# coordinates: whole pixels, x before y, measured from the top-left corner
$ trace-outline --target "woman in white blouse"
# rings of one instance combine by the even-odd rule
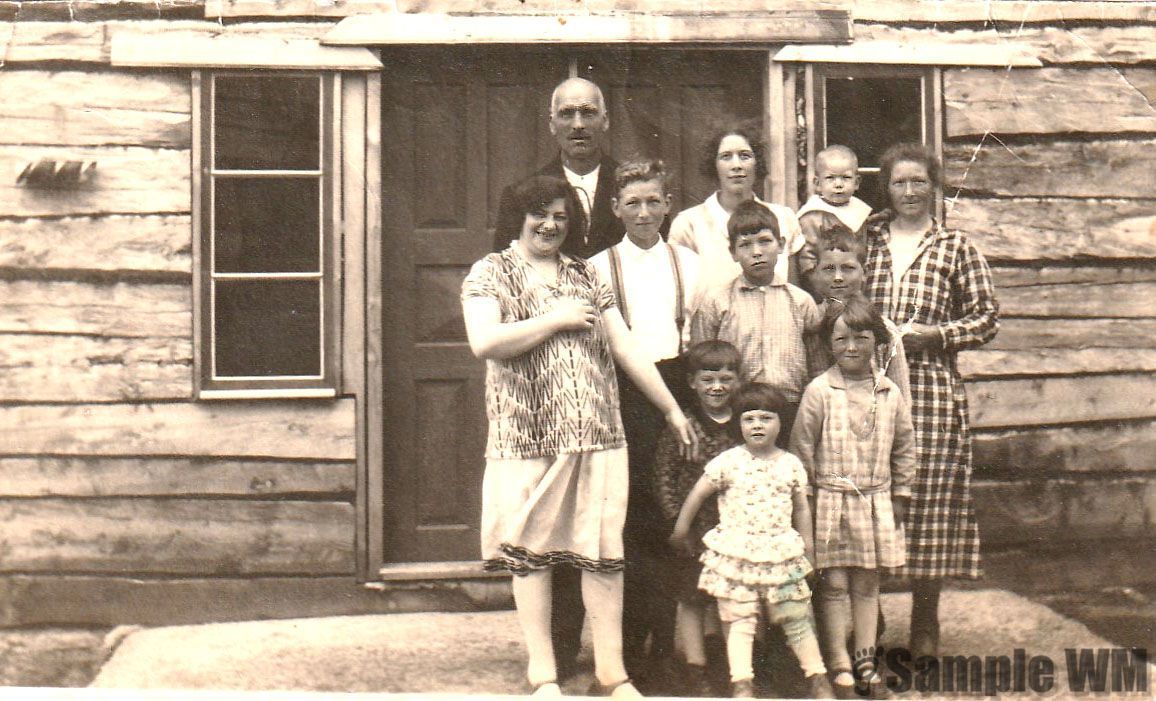
[[[790,270],[789,258],[803,247],[804,241],[797,218],[791,208],[765,202],[755,195],[756,185],[764,179],[767,173],[765,162],[766,146],[757,129],[746,123],[723,128],[708,142],[702,167],[704,174],[717,179],[718,190],[701,203],[679,213],[672,222],[668,241],[688,247],[699,255],[701,274],[699,285],[701,291],[708,291],[732,281],[741,271],[741,267],[731,256],[726,225],[731,213],[742,202],[753,199],[768,207],[777,218],[784,245],[775,269],[775,283],[780,284],[795,276]]]

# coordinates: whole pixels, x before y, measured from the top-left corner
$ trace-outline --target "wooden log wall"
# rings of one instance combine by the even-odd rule
[[[1012,41],[1029,48],[1046,64],[1040,68],[991,69],[957,68],[943,70],[945,121],[945,188],[948,199],[948,225],[967,233],[992,263],[1001,304],[1002,328],[996,340],[981,350],[961,354],[960,367],[968,381],[975,438],[974,486],[982,533],[989,549],[1099,539],[1110,541],[1156,537],[1156,296],[1156,164],[1150,155],[1156,142],[1156,46],[1150,41],[1156,30],[1150,18],[1127,26],[1096,26],[1084,21],[1069,28],[1054,19],[1026,25],[943,28],[933,34],[936,42]],[[932,31],[868,23],[856,36],[926,42]]]
[[[110,38],[124,28],[171,38],[222,34],[318,38],[355,2],[216,0],[48,0],[37,4],[0,0],[0,92],[21,97],[0,107],[0,426],[0,624],[161,622],[284,615],[285,607],[322,613],[370,609],[364,599],[335,601],[333,592],[351,583],[354,570],[355,413],[353,401],[192,403],[191,104],[188,72],[115,69],[109,65]],[[1064,2],[1007,3],[885,1],[852,3],[856,38],[980,46],[987,41],[1022,45],[1046,64],[1038,69],[946,69],[943,77],[949,224],[972,236],[994,265],[1004,322],[995,343],[960,358],[974,407],[976,499],[985,539],[990,545],[1016,547],[1074,539],[1152,537],[1156,501],[1156,312],[1149,301],[1156,288],[1156,202],[1151,155],[1156,144],[1156,11],[1136,3]],[[96,177],[77,190],[42,191],[17,185],[14,174],[40,158],[94,160]],[[605,0],[597,8],[698,9],[700,4]],[[463,0],[407,1],[397,7],[430,11],[479,8]],[[526,3],[486,0],[489,11],[520,11]],[[715,9],[751,9],[746,0],[728,0]]]
[[[290,599],[307,611],[341,612],[340,597],[355,592],[355,411],[352,397],[330,400],[193,402],[191,159],[191,81],[189,72],[118,70],[108,64],[110,36],[124,27],[185,35],[221,33],[222,26],[185,14],[166,20],[111,16],[106,22],[20,21],[0,25],[7,51],[0,73],[0,94],[23,96],[0,104],[0,321],[0,600],[0,625],[97,624],[272,616],[266,597],[297,591]],[[43,158],[94,160],[95,177],[75,189],[36,189],[15,182],[25,165]],[[288,36],[316,36],[327,27],[304,23],[285,28]],[[234,33],[268,32],[268,26],[255,23]],[[97,3],[76,3],[79,11],[97,12]],[[366,596],[352,610],[373,610]],[[168,5],[204,11],[190,2]]]

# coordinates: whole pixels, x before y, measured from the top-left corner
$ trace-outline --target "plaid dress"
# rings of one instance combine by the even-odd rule
[[[811,383],[804,394],[791,437],[791,452],[800,458],[815,492],[815,566],[818,570],[830,567],[897,568],[906,561],[902,528],[896,528],[891,495],[908,497],[915,466],[914,433],[907,403],[892,380],[878,375],[864,380],[847,380],[837,365]],[[856,406],[856,386],[870,399],[870,406]]]
[[[908,321],[936,326],[943,332],[944,348],[909,353],[908,360],[917,464],[912,499],[906,522],[908,555],[902,574],[921,579],[980,576],[979,533],[970,496],[971,454],[967,398],[956,360],[958,350],[979,347],[994,337],[998,328],[998,307],[990,271],[984,258],[965,237],[935,224],[920,242],[913,264],[895,285],[892,280],[889,224],[885,223],[878,229],[868,231],[867,292],[883,315],[901,325]]]

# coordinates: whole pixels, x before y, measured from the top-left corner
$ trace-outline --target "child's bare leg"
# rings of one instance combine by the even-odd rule
[[[854,648],[858,655],[866,652],[876,644],[879,600],[879,582],[877,570],[861,568],[850,568],[850,590],[854,637]],[[866,655],[867,660],[871,661],[871,655]]]
[[[679,602],[676,611],[676,626],[682,646],[686,662],[691,665],[703,666],[707,665],[707,659],[704,640],[704,625],[705,605],[701,602]]]
[[[824,600],[821,609],[822,619],[820,627],[825,658],[830,668],[839,672],[835,680],[836,685],[851,686],[854,681],[850,674],[842,675],[851,671],[851,661],[846,648],[848,626],[851,625],[852,616],[847,568],[827,568],[822,570],[819,594]]]
[[[595,658],[595,675],[601,685],[610,686],[623,681],[628,677],[623,660],[622,625],[623,601],[623,572],[598,573],[582,571],[582,595],[590,624]]]
[[[719,613],[723,623],[723,630],[726,637],[728,664],[732,683],[743,681],[750,682],[754,678],[753,665],[753,647],[758,618],[759,602],[741,602],[725,599],[718,599]]]
[[[825,675],[826,670],[815,633],[810,602],[791,600],[768,604],[768,611],[771,622],[782,626],[788,645],[797,657],[805,677],[816,675]]]
[[[525,575],[517,575],[512,578],[512,587],[517,613],[523,632],[529,657],[527,677],[531,685],[535,686],[553,681],[557,678],[551,630],[551,599],[552,577],[551,569],[531,572]]]

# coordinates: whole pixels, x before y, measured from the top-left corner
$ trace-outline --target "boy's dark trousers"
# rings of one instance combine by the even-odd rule
[[[567,565],[558,565],[552,569],[551,633],[554,649],[557,675],[559,682],[573,675],[581,644],[581,637],[585,616],[585,610],[581,593],[581,570]]]
[[[628,445],[629,475],[629,491],[626,524],[623,536],[626,561],[623,613],[623,650],[628,673],[636,677],[645,677],[646,641],[650,640],[650,657],[669,656],[674,650],[676,601],[660,584],[666,580],[660,569],[667,552],[666,522],[653,496],[654,460],[659,436],[666,428],[665,418],[623,372],[618,372],[621,414]],[[672,394],[684,404],[687,386],[683,365],[678,358],[657,363],[658,371]]]

